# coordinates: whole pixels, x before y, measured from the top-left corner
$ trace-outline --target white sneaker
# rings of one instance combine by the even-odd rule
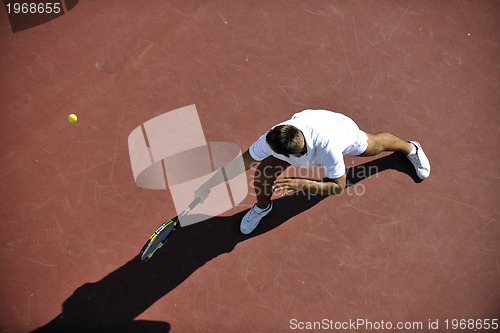
[[[267,215],[272,209],[273,205],[272,206],[272,202],[270,202],[269,206],[264,210],[260,213],[256,211],[257,206],[255,203],[252,207],[245,215],[242,220],[240,226],[240,231],[244,234],[250,234],[258,225],[261,219]]]
[[[415,146],[416,152],[412,154],[407,155],[407,157],[412,163],[415,168],[417,174],[420,179],[425,179],[429,177],[430,173],[430,163],[421,146],[418,142],[414,141],[408,141]]]

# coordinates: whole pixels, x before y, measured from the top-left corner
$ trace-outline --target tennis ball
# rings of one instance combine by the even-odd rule
[[[78,119],[77,115],[75,114],[70,114],[68,117],[68,121],[71,123],[76,123]]]

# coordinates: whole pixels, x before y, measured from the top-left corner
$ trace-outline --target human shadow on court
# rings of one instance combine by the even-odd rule
[[[135,332],[153,333],[170,331],[170,324],[166,322],[138,320],[134,319],[175,288],[206,263],[222,254],[231,252],[237,244],[273,230],[291,218],[311,208],[326,197],[320,196],[295,195],[274,200],[274,209],[252,234],[247,237],[239,232],[239,224],[246,211],[227,217],[214,217],[206,221],[178,229],[162,250],[158,251],[152,259],[142,263],[137,256],[96,283],[87,283],[78,288],[63,304],[62,313],[46,325],[34,331],[38,333],[43,332]],[[393,154],[348,169],[348,184],[351,186],[379,172],[390,169],[394,169],[407,174],[417,182],[416,174],[410,162],[406,163],[404,156]]]

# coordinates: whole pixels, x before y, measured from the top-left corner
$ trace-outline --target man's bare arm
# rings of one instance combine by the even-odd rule
[[[200,197],[204,201],[208,195],[210,191],[210,189],[243,173],[259,163],[259,162],[253,159],[247,149],[241,156],[239,156],[220,169],[209,179],[195,191],[195,197]]]
[[[308,193],[323,195],[337,195],[342,193],[346,186],[346,173],[342,176],[334,179],[326,178],[320,181],[311,179],[301,178],[287,178],[277,179],[273,187],[274,191],[281,191],[285,195],[290,195],[300,191],[304,191]]]

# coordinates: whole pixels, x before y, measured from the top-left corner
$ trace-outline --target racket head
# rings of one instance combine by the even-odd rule
[[[154,254],[157,250],[161,248],[167,240],[170,235],[175,229],[177,225],[178,221],[178,217],[175,218],[163,223],[152,235],[144,245],[139,254],[141,261],[146,261],[150,259]]]

